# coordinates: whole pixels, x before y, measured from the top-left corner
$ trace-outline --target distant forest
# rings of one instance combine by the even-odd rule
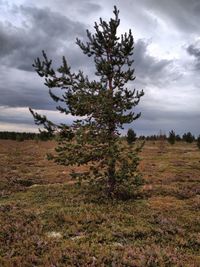
[[[0,131],[0,139],[9,140],[23,141],[26,140],[38,140],[45,141],[50,140],[55,138],[51,136],[49,136],[47,132],[42,131],[39,133],[22,132],[6,131]],[[152,135],[146,136],[142,136],[136,137],[136,134],[134,133],[135,136],[134,139],[143,140],[149,140],[153,141],[160,140],[168,140],[168,142],[172,135],[174,135],[174,140],[177,141],[184,141],[190,143],[191,143],[196,140],[194,135],[189,132],[183,134],[182,136],[178,135],[176,135],[173,131],[169,133],[169,138],[168,136],[164,134]],[[127,139],[127,136],[123,136],[120,138],[124,139]]]
[[[51,139],[48,134],[44,132],[36,133],[24,132],[4,131],[0,131],[0,139],[9,140],[23,141],[26,140],[40,140],[44,141],[49,140]]]

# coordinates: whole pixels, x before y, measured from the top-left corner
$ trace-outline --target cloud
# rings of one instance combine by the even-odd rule
[[[76,37],[83,37],[85,33],[85,25],[75,21],[73,21],[64,16],[49,9],[39,9],[35,7],[20,6],[14,12],[27,21],[24,27],[17,27],[10,23],[0,23],[0,40],[1,44],[0,59],[1,64],[10,67],[14,67],[22,70],[33,71],[32,64],[34,59],[41,55],[42,50],[49,52],[50,56],[56,57],[62,53],[68,51],[72,54],[76,55],[76,50],[74,43]]]
[[[12,107],[30,107],[34,109],[38,109],[55,110],[55,104],[49,96],[47,88],[43,85],[44,81],[33,72],[32,64],[35,57],[41,57],[41,49],[47,51],[48,56],[53,59],[54,66],[58,67],[62,59],[62,55],[66,55],[67,60],[74,70],[81,69],[87,74],[93,78],[94,72],[94,64],[89,58],[82,54],[82,51],[74,43],[75,38],[78,36],[85,41],[86,34],[85,31],[85,25],[69,19],[64,16],[45,8],[40,9],[35,7],[20,6],[14,12],[27,20],[25,24],[22,19],[22,25],[17,27],[10,23],[0,23],[0,38],[2,46],[0,61],[1,62],[0,73],[1,82],[0,87],[1,94],[0,105]],[[168,60],[159,60],[148,54],[148,42],[140,39],[135,44],[135,51],[134,55],[137,80],[138,83],[143,86],[165,81],[166,73],[169,75],[170,73],[172,62]]]
[[[35,125],[29,125],[25,123],[19,123],[11,122],[13,123],[5,122],[0,122],[0,131],[9,131],[13,132],[11,131],[20,132],[37,132],[39,131],[37,126]]]
[[[22,30],[21,32],[13,26],[11,24],[7,23],[3,24],[4,23],[0,22],[0,41],[1,45],[0,54],[1,60],[6,57],[15,50],[19,49],[23,42],[22,35],[21,37]]]
[[[32,31],[37,29],[38,32],[43,35],[61,39],[62,40],[70,40],[77,35],[80,36],[83,34],[83,28],[84,30],[83,24],[80,23],[70,19],[65,16],[51,10],[52,9],[46,8],[40,9],[35,7],[23,6],[23,5],[19,7],[19,13],[26,17],[27,20],[30,25],[30,30],[33,30]],[[34,33],[37,34],[37,32]]]
[[[34,59],[41,56],[41,51],[45,50],[51,59],[52,58],[55,66],[59,66],[62,55],[66,55],[70,65],[75,69],[86,68],[88,72],[95,72],[90,62],[75,44],[76,36],[84,40],[85,40],[86,36],[85,30],[87,26],[79,22],[71,20],[57,12],[52,11],[48,8],[29,7],[21,5],[21,6],[15,9],[15,14],[22,16],[22,20],[26,20],[21,27],[16,27],[9,23],[0,23],[0,40],[2,45],[0,62],[3,65],[10,67],[28,71],[33,71],[32,63]],[[141,39],[136,42],[134,58],[137,78],[144,84],[158,82],[158,78],[162,82],[163,72],[172,72],[172,62],[166,59],[160,60],[153,57],[148,54],[148,43]],[[80,8],[91,6],[95,9],[97,8],[94,3],[85,0],[84,3]]]
[[[187,113],[189,112],[185,111],[186,112],[180,111],[176,111],[176,112],[168,110],[168,111],[160,109],[158,109],[154,107],[154,108],[149,109],[149,108],[142,109],[142,114],[141,118],[135,121],[132,125],[133,129],[136,129],[136,133],[137,132],[142,135],[143,134],[147,135],[152,134],[158,134],[161,129],[164,133],[168,134],[170,130],[174,129],[176,133],[181,135],[186,132],[190,131],[197,136],[200,134],[200,131],[196,124],[200,125],[200,120],[199,111]],[[127,127],[130,128],[130,125]]]
[[[89,15],[87,14],[89,13],[95,13],[100,11],[101,10],[101,6],[100,5],[96,3],[87,2],[85,3],[84,4],[84,5],[79,7],[78,10],[81,14]]]
[[[144,85],[159,84],[165,80],[166,75],[169,75],[171,71],[171,67],[173,62],[171,60],[167,60],[165,59],[159,60],[152,56],[148,54],[148,43],[143,40],[139,39],[135,44],[134,54],[133,56],[134,60],[135,72],[137,78],[140,82],[140,83]]]
[[[70,9],[70,13],[69,16],[73,16],[75,15],[79,17],[81,16],[85,17],[85,15],[86,15],[88,19],[88,15],[89,16],[94,13],[95,13],[99,12],[102,8],[102,2],[98,3],[98,1],[86,0],[81,0],[83,1],[77,0],[72,0],[74,1],[68,0],[58,0],[56,1],[52,0],[48,0],[48,2],[45,0],[40,0],[40,2],[36,4],[38,5],[36,6],[42,7],[49,6],[54,10],[58,11],[58,12],[66,15],[68,14],[68,10]]]
[[[16,125],[20,124],[27,125],[28,125],[29,128],[33,127],[33,129],[38,129],[38,126],[34,126],[34,120],[28,108],[21,107],[13,108],[6,106],[0,106],[0,124],[10,123],[14,123]],[[55,123],[59,123],[72,124],[73,120],[78,119],[80,119],[80,117],[76,117],[71,115],[70,114],[66,115],[59,113],[56,111],[44,110],[36,109],[35,111],[42,115],[46,115],[49,119]]]
[[[28,72],[11,68],[1,67],[0,70],[0,81],[1,79],[0,88],[1,95],[0,102],[0,106],[17,107],[28,107],[46,109],[50,109],[50,110],[54,109],[54,103],[49,99],[48,90],[44,86],[41,80],[37,78],[37,73]]]
[[[48,88],[44,84],[44,80],[40,77],[34,72],[28,72],[25,70],[2,66],[0,69],[0,76],[1,82],[0,86],[1,96],[0,101],[0,105],[4,106],[17,107],[30,107],[34,109],[38,109],[55,110],[55,103],[50,97],[48,93]],[[143,40],[139,40],[135,45],[135,51],[134,55],[136,72],[136,85],[143,86],[150,86],[155,83],[158,87],[158,80],[160,80],[160,83],[165,81],[166,73],[171,73],[168,71],[171,61],[163,60],[158,60],[148,54],[147,48],[148,44],[146,44]],[[71,62],[73,67],[77,65],[92,78],[94,78],[94,62],[93,62],[83,55],[82,55],[80,50],[75,54],[71,54],[71,58],[69,61],[69,65]],[[54,57],[57,62],[61,60],[61,56]],[[54,89],[59,92],[60,92],[60,89]]]
[[[193,56],[195,59],[194,66],[195,64],[195,70],[200,70],[200,42],[196,42],[195,44],[192,44],[187,47],[186,51],[187,51],[189,55]]]
[[[199,17],[200,5],[199,0],[171,0],[167,1],[153,0],[142,0],[138,1],[128,0],[113,0],[109,1],[79,0],[48,0],[32,1],[16,0],[4,1],[0,0],[0,85],[0,107],[0,124],[9,127],[8,123],[23,128],[26,122],[27,128],[35,127],[27,108],[29,106],[48,115],[55,114],[52,119],[60,118],[59,112],[55,111],[55,104],[48,94],[48,88],[44,87],[43,81],[34,71],[32,67],[33,60],[37,57],[41,57],[41,51],[45,50],[57,68],[60,64],[64,54],[73,70],[81,69],[93,79],[94,73],[94,64],[91,58],[86,57],[75,43],[76,36],[86,41],[86,29],[93,31],[93,22],[98,21],[98,17],[109,19],[112,15],[113,5],[116,4],[120,10],[120,17],[121,21],[119,34],[132,28],[135,38],[134,63],[136,79],[133,86],[139,89],[143,88],[146,92],[138,107],[138,111],[142,113],[142,117],[132,125],[141,133],[157,133],[161,128],[167,132],[173,128],[178,131],[184,131],[184,128],[196,132],[200,131],[198,118],[200,101],[199,94],[199,85],[200,79],[194,70],[200,70],[200,48],[194,41],[199,35],[200,15]]]
[[[166,22],[170,23],[171,25],[175,27],[183,33],[199,33],[200,16],[199,15],[200,8],[200,4],[199,0],[190,0],[192,1],[184,0],[170,0],[166,1],[154,0],[145,0],[141,1],[141,3],[145,8],[150,10],[159,17],[163,18]]]

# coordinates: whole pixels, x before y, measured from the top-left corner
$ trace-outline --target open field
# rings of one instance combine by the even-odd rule
[[[112,201],[101,199],[97,192],[93,192],[86,186],[79,187],[70,180],[68,168],[47,161],[45,154],[53,150],[55,142],[43,142],[27,141],[21,142],[0,140],[0,267],[6,267],[43,266],[47,267],[78,266],[108,266],[159,267],[170,266],[196,267],[200,266],[200,153],[195,144],[177,143],[173,146],[161,141],[153,142],[147,141],[141,153],[140,169],[146,181],[140,196],[136,199]]]

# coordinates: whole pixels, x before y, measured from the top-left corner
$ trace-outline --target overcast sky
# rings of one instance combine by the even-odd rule
[[[131,88],[144,89],[145,95],[138,106],[137,110],[142,112],[142,116],[130,126],[139,134],[158,134],[160,129],[167,134],[172,128],[179,134],[189,131],[196,135],[200,135],[200,0],[194,0],[109,0],[42,0],[38,1],[28,0],[0,0],[0,130],[33,131],[37,129],[29,112],[28,106],[49,116],[55,121],[64,121],[68,123],[72,122],[72,117],[63,118],[55,109],[55,105],[48,94],[48,89],[43,85],[43,81],[34,71],[32,64],[35,58],[41,55],[41,51],[44,49],[57,67],[64,54],[73,70],[81,69],[92,76],[94,72],[91,60],[87,58],[75,44],[76,37],[86,39],[86,29],[93,31],[94,21],[98,21],[100,17],[108,20],[112,15],[114,4],[119,8],[121,21],[119,34],[131,29],[135,39],[134,62],[136,79]]]

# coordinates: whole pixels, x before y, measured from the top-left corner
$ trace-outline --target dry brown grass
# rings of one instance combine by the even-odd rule
[[[43,266],[47,267],[60,266],[128,266],[138,267],[151,266],[155,267],[169,266],[196,267],[200,266],[200,153],[195,144],[177,143],[173,146],[166,143],[161,145],[156,142],[147,141],[141,153],[140,169],[147,183],[143,186],[141,198],[124,201],[112,201],[104,199],[100,200],[98,192],[93,192],[87,186],[77,187],[70,179],[69,173],[71,168],[57,165],[46,159],[46,153],[53,151],[55,143],[51,141],[45,142],[26,141],[22,142],[0,140],[0,266],[5,267]]]

